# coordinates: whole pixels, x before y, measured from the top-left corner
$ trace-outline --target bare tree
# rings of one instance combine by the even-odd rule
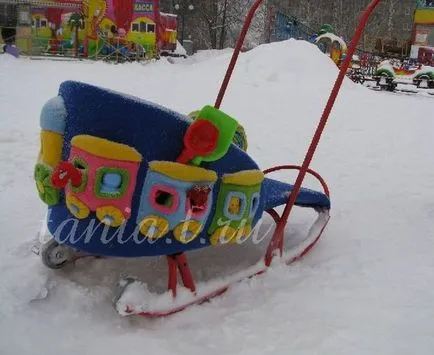
[[[297,17],[300,22],[311,28],[313,32],[318,31],[324,23],[332,24],[338,35],[349,41],[354,34],[355,26],[360,18],[363,10],[371,0],[264,0],[264,4],[259,8],[246,39],[246,47],[251,47],[267,41],[268,28],[273,24],[273,13],[277,11]],[[253,0],[161,0],[161,6],[164,11],[172,11],[174,3],[185,2],[193,4],[195,9],[186,17],[185,26],[186,38],[191,36],[197,48],[222,48],[234,45],[243,24],[247,12]],[[373,49],[378,38],[389,38],[395,36],[399,39],[409,39],[411,32],[404,28],[411,28],[412,19],[409,15],[415,7],[414,0],[384,0],[369,22],[364,34],[363,45],[366,49]]]
[[[226,24],[228,5],[228,0],[224,0],[223,7],[222,23],[220,35],[219,48],[222,49],[223,49],[225,41],[226,33]]]

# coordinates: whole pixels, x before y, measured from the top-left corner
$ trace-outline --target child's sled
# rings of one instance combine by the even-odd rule
[[[122,282],[122,289],[115,301],[116,308],[121,315],[138,314],[155,317],[177,312],[190,305],[200,303],[222,293],[235,282],[264,272],[277,254],[287,264],[305,255],[319,239],[329,219],[330,202],[328,189],[323,179],[308,168],[366,21],[379,0],[373,1],[365,13],[348,52],[347,60],[343,64],[326,108],[302,166],[281,166],[262,171],[245,150],[247,144],[244,132],[233,118],[219,110],[222,99],[252,17],[262,0],[257,0],[250,10],[215,106],[206,106],[192,117],[182,115],[146,101],[78,82],[66,82],[61,85],[58,96],[48,101],[41,112],[41,150],[35,170],[35,180],[40,197],[49,207],[47,225],[53,239],[41,246],[39,252],[45,265],[53,269],[60,268],[81,255],[92,255],[104,257],[140,257],[167,256],[168,268],[168,292],[161,295],[151,294],[140,281],[127,279]],[[242,244],[253,235],[264,212],[269,213],[277,225],[263,260],[254,266],[214,282],[196,285],[189,268],[185,252],[201,248],[218,248],[222,244]],[[284,250],[284,232],[288,217],[294,205],[315,210],[319,215],[303,240],[288,250]],[[294,185],[268,178],[267,174],[280,169],[294,169],[300,171]],[[301,187],[305,174],[311,174],[319,180],[324,191],[315,191]],[[179,272],[183,287],[181,293],[177,278]],[[284,207],[281,215],[275,210],[280,206]]]

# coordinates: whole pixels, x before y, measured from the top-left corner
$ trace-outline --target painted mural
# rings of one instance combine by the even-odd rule
[[[50,1],[45,3],[53,6],[51,7],[33,7],[31,11],[32,23],[31,30],[33,51],[37,52],[53,54],[62,54],[68,51],[75,51],[75,54],[78,54],[79,43],[83,41],[84,37],[84,21],[81,10],[81,4],[76,1],[68,1],[63,0],[59,1]]]
[[[177,16],[170,14],[159,13],[159,0],[51,0],[53,7],[40,7],[32,9],[32,32],[34,49],[46,54],[59,55],[70,53],[76,56],[81,56],[98,59],[110,58],[112,56],[127,58],[140,56],[153,57],[161,51],[172,51],[176,50],[177,26]]]

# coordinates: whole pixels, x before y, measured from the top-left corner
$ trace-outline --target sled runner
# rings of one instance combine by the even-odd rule
[[[59,95],[46,103],[41,112],[41,150],[35,169],[35,179],[39,195],[49,208],[47,225],[53,239],[39,249],[44,264],[51,268],[60,268],[79,255],[128,258],[166,256],[168,265],[168,293],[156,295],[149,292],[144,284],[137,280],[127,279],[121,282],[121,289],[115,300],[115,308],[121,315],[138,314],[151,317],[168,315],[221,294],[233,283],[265,272],[275,256],[288,264],[306,254],[319,239],[329,220],[330,201],[328,188],[321,176],[308,168],[349,64],[349,59],[345,61],[302,166],[280,166],[262,171],[245,150],[247,146],[244,134],[236,120],[219,109],[242,44],[253,15],[263,0],[257,0],[249,12],[215,105],[203,107],[193,118],[140,99],[86,84],[69,81],[60,86]],[[227,244],[243,244],[252,237],[265,211],[277,223],[263,260],[254,266],[215,282],[195,284],[185,253],[202,248],[217,248]],[[284,233],[288,218],[294,205],[315,210],[319,215],[305,238],[297,245],[284,251]],[[267,177],[275,170],[298,170],[298,177],[293,185]],[[367,19],[379,0],[369,5],[346,58],[351,58]],[[301,187],[306,173],[319,179],[323,192]],[[284,207],[281,216],[275,209],[279,207]],[[182,287],[178,282],[178,272],[181,277]]]

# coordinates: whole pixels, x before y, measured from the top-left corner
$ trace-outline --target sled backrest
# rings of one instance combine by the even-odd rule
[[[198,161],[178,163],[177,159],[183,150],[185,133],[199,120],[213,122],[222,113],[211,107],[206,107],[195,121],[160,106],[132,97],[77,82],[66,82],[61,85],[59,96],[49,101],[41,113],[41,138],[42,148],[35,175],[40,196],[50,207],[49,229],[58,241],[71,240],[71,229],[74,224],[75,248],[102,255],[137,256],[171,254],[229,241],[237,236],[247,238],[262,214],[264,203],[262,192],[263,174],[253,160],[242,150],[231,142],[239,125],[229,117],[217,122],[219,132],[225,130],[231,134],[219,136],[219,149],[209,157],[203,157]],[[77,241],[93,221],[107,227],[109,235],[122,232],[125,238],[132,235],[140,242],[140,247],[133,240],[125,243],[112,241],[107,245],[98,240],[102,232],[96,232],[95,237],[88,241],[83,238]],[[74,220],[69,228],[65,227],[65,220]],[[53,188],[53,176],[56,183],[60,190]]]

